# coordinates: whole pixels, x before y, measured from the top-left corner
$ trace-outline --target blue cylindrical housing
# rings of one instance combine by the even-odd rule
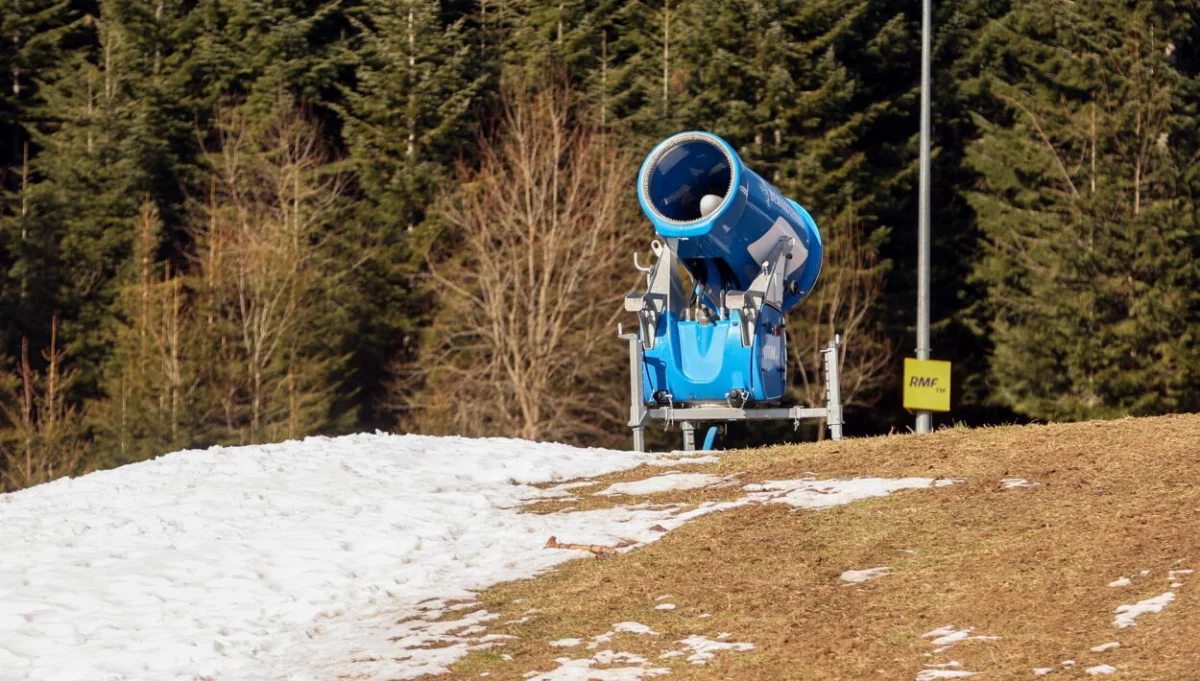
[[[641,208],[700,285],[713,307],[719,306],[723,290],[746,290],[761,270],[761,265],[781,236],[795,237],[791,257],[786,264],[788,284],[782,311],[787,312],[809,294],[819,274],[823,257],[821,238],[814,221],[808,212],[744,165],[732,147],[720,137],[700,130],[676,134],[659,144],[644,160],[638,176],[638,195]],[[701,202],[708,196],[707,204],[721,202],[706,215],[702,213]]]

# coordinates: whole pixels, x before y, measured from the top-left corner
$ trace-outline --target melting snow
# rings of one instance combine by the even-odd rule
[[[967,628],[963,630],[956,630],[953,625],[949,625],[928,632],[922,635],[922,638],[933,638],[931,645],[942,647],[937,652],[939,652],[954,644],[967,640],[999,640],[999,636],[991,636],[979,635],[971,636],[972,628]]]
[[[842,572],[839,579],[850,584],[860,584],[889,574],[891,569],[889,566],[884,566],[860,570],[849,570]]]
[[[646,625],[635,622],[623,622],[613,625],[613,631],[620,633],[629,633],[647,635],[658,635],[658,632],[656,632]]]
[[[708,487],[719,484],[725,481],[720,477],[712,474],[696,473],[670,473],[636,481],[616,483],[601,491],[595,493],[596,496],[629,495],[647,495],[661,492],[690,490]]]
[[[1085,672],[1090,675],[1106,675],[1111,674],[1117,671],[1115,667],[1107,664],[1102,664],[1086,668]]]
[[[1122,645],[1118,642],[1114,641],[1095,646],[1090,649],[1093,653],[1100,653],[1120,647]]]
[[[697,635],[678,641],[684,648],[692,652],[687,658],[688,662],[699,665],[705,664],[715,657],[716,652],[729,651],[748,651],[756,648],[752,643],[718,641]]]
[[[896,479],[872,478],[817,480],[795,480],[769,481],[744,486],[744,490],[759,493],[750,495],[749,500],[791,504],[798,507],[815,510],[827,508],[863,499],[884,496],[900,490],[919,488],[939,487],[954,484],[957,480],[922,478],[913,477]]]
[[[678,457],[674,455],[664,455],[662,458],[648,462],[650,466],[669,467],[680,465],[694,465],[720,463],[719,457],[710,455],[687,457]]]
[[[916,681],[934,681],[938,679],[957,678],[963,678],[976,675],[979,672],[974,672],[962,670],[940,669],[924,669],[915,676]]]
[[[573,647],[581,644],[582,640],[578,638],[565,638],[549,642],[548,646],[555,647]]]
[[[532,577],[577,556],[572,552],[543,550],[548,535],[579,544],[649,543],[696,517],[749,504],[773,502],[818,509],[898,491],[953,483],[929,478],[773,481],[749,486],[741,500],[704,503],[683,513],[675,506],[526,514],[520,508],[531,501],[568,497],[589,478],[644,466],[713,463],[716,457],[676,457],[502,439],[441,438],[378,434],[175,453],[154,460],[0,496],[0,652],[6,681],[53,679],[57,681],[120,681],[186,678],[303,680],[343,676],[370,681],[438,673],[471,649],[504,644],[494,637],[478,636],[495,616],[480,609],[454,621],[438,621],[450,605],[498,582]],[[589,669],[594,659],[566,662],[547,678],[644,678],[662,670]],[[724,481],[712,475],[676,473],[652,478],[640,489],[678,489]],[[592,649],[621,628],[589,642]]]
[[[1035,668],[1032,670],[1035,676],[1044,676],[1049,674],[1055,670],[1053,668],[1043,667]]]
[[[1115,611],[1117,615],[1114,619],[1113,625],[1118,628],[1134,627],[1136,618],[1144,614],[1161,612],[1165,607],[1175,599],[1175,594],[1171,592],[1166,592],[1156,597],[1143,600],[1135,604],[1118,606]]]
[[[1130,585],[1133,582],[1127,577],[1123,576],[1111,582],[1106,586],[1110,587],[1122,587]]]
[[[532,681],[636,681],[640,679],[668,674],[669,668],[650,668],[643,666],[596,669],[592,667],[596,664],[609,664],[619,656],[637,657],[627,653],[615,653],[610,656],[600,657],[603,653],[608,653],[612,651],[602,651],[597,657],[582,659],[558,658],[554,661],[561,665],[555,670],[525,676]]]
[[[1023,478],[1009,477],[1001,479],[1001,489],[1005,490],[1017,488],[1023,488],[1039,486],[1041,483],[1032,483]]]
[[[668,611],[676,609],[676,605],[672,603],[663,603],[656,606],[655,607],[656,610]]]

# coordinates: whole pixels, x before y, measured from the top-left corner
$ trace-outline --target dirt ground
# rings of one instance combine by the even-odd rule
[[[722,453],[719,463],[687,467],[687,471],[737,475],[737,486],[636,497],[588,497],[578,508],[645,502],[690,504],[739,498],[746,483],[800,478],[811,472],[824,479],[870,476],[962,479],[954,485],[907,491],[814,512],[779,504],[753,504],[696,519],[651,544],[607,560],[579,559],[536,579],[503,584],[480,594],[480,605],[502,616],[488,626],[488,633],[516,636],[495,648],[472,652],[441,679],[521,679],[558,668],[555,658],[587,656],[605,648],[640,655],[669,679],[900,679],[925,681],[976,672],[979,679],[1134,679],[1184,681],[1200,678],[1200,414],[1075,424],[940,431],[928,436],[906,435]],[[690,636],[754,645],[752,650],[719,652],[703,666],[669,653]],[[1115,627],[1116,608],[1169,593],[1175,598],[1160,612],[1141,615],[1128,629]],[[585,643],[626,620],[648,625],[656,634],[619,633],[590,651]],[[840,578],[844,571],[888,566],[887,575],[853,586]],[[604,483],[641,479],[663,473],[646,467],[600,479]],[[605,678],[603,670],[630,665],[614,662],[572,679]],[[578,647],[551,647],[550,641],[581,638]],[[544,502],[530,512],[549,512],[562,505]],[[1030,486],[1005,486],[1006,478],[1023,478]],[[1097,652],[1091,649],[1113,641],[1121,645]],[[1130,579],[1125,586],[1108,586],[1123,576]]]

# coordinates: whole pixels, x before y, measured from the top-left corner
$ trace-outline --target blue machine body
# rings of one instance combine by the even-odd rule
[[[775,402],[785,395],[788,383],[784,314],[809,294],[818,276],[823,256],[821,237],[810,214],[745,166],[729,144],[718,137],[706,132],[686,132],[667,139],[652,151],[640,169],[638,181],[640,205],[672,253],[694,278],[697,300],[711,312],[703,315],[681,314],[678,306],[656,318],[654,342],[643,351],[643,394],[648,402]],[[763,304],[750,315],[724,308],[727,292],[748,290],[763,271],[764,261],[784,237],[792,237],[782,298],[774,304]],[[747,346],[742,326],[749,323],[754,327]],[[708,211],[702,211],[701,202],[708,201]]]

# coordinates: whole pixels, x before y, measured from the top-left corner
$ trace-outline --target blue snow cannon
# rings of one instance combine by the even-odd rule
[[[638,315],[638,338],[641,348],[642,397],[646,404],[711,403],[740,407],[750,402],[767,403],[779,401],[787,390],[787,370],[785,313],[807,296],[818,278],[823,258],[822,240],[810,213],[745,166],[728,142],[709,132],[693,131],[674,135],[657,145],[642,163],[637,182],[639,204],[661,238],[650,245],[657,260],[651,267],[638,267],[647,273],[647,291],[626,296],[625,308]],[[691,276],[685,284],[679,265]]]

